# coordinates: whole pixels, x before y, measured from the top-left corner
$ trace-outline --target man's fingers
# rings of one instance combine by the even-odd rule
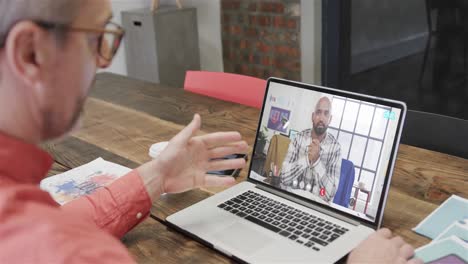
[[[235,143],[234,143],[227,146],[218,147],[214,148],[209,151],[209,157],[210,159],[219,158],[229,155],[234,154],[246,154],[248,150],[248,144],[244,141],[240,141]]]
[[[220,132],[216,133],[213,133],[197,137],[201,139],[208,148],[212,148],[228,144],[232,142],[236,142],[241,140],[242,138],[239,132]]]
[[[180,143],[184,144],[189,141],[189,139],[195,135],[195,134],[199,129],[201,125],[201,117],[197,114],[195,114],[193,119],[189,125],[188,125],[176,135],[173,139],[174,142]]]
[[[406,259],[408,259],[414,255],[414,250],[412,246],[408,244],[405,243],[402,247],[401,245],[400,252],[401,256],[405,258]]]
[[[382,236],[386,238],[391,238],[392,234],[392,232],[387,228],[383,228],[376,231],[377,234]]]
[[[392,238],[391,241],[391,242],[399,248],[403,246],[405,243],[403,239],[399,236],[396,236]]]
[[[246,163],[245,159],[241,158],[237,159],[218,160],[210,161],[208,167],[207,171],[216,171],[223,170],[236,169],[245,167]]]
[[[234,183],[235,185],[235,180],[233,177],[227,176],[222,176],[206,175],[205,177],[204,186],[202,187],[220,187],[227,186],[225,187],[232,186]]]

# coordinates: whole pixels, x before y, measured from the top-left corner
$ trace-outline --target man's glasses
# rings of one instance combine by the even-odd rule
[[[53,23],[41,22],[35,22],[39,26],[49,30],[59,30],[97,34],[99,35],[98,42],[98,53],[100,57],[109,62],[111,62],[118,50],[125,33],[123,28],[117,24],[112,22],[108,22],[104,28],[88,28],[74,27],[57,24]]]

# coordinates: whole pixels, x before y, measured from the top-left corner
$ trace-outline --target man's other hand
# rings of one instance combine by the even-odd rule
[[[317,139],[313,139],[311,144],[308,147],[308,156],[310,164],[314,164],[318,159],[320,154],[320,141]]]
[[[393,237],[391,231],[385,228],[379,230],[371,235],[354,250],[349,255],[347,263],[350,264],[372,263],[391,264],[402,264],[406,263],[411,264],[422,264],[423,262],[418,259],[413,259],[409,260],[414,254],[414,248],[408,244],[399,236]]]
[[[156,200],[162,193],[177,193],[200,187],[223,186],[229,186],[235,184],[235,178],[226,176],[222,177],[207,174],[208,171],[216,171],[243,168],[246,163],[245,158],[212,160],[236,153],[243,154],[248,152],[248,144],[242,140],[241,135],[237,132],[223,132],[208,134],[200,136],[194,136],[199,131],[201,124],[201,117],[197,114],[189,125],[173,138],[163,152],[154,160],[143,165],[137,169],[141,176],[151,198]]]

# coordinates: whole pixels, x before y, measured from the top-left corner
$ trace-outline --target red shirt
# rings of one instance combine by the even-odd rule
[[[52,158],[48,154],[37,147],[12,138],[0,133],[0,263],[132,263],[133,261],[128,252],[118,239],[140,222],[148,215],[151,205],[151,201],[138,173],[133,171],[117,180],[110,185],[99,189],[91,195],[79,198],[61,207],[51,197],[48,193],[39,189],[39,182],[45,177],[53,162]]]

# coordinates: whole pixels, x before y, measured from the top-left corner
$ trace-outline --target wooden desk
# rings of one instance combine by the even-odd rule
[[[51,175],[84,164],[99,157],[133,168],[149,160],[148,149],[152,143],[169,140],[192,119],[194,113],[201,113],[203,123],[201,133],[236,130],[241,132],[249,145],[253,145],[260,110],[185,92],[181,89],[176,89],[142,82],[111,74],[99,74],[90,99],[86,102],[83,127],[79,132],[59,143],[50,144],[45,147],[54,155],[56,163]],[[429,240],[412,232],[411,229],[448,197],[453,193],[468,198],[468,160],[405,145],[401,145],[384,218],[384,226],[388,227],[416,247],[426,244]],[[165,220],[167,216],[203,199],[220,190],[211,188],[210,190],[195,190],[181,194],[164,196],[153,203],[152,216],[125,236],[123,241],[138,262],[182,263],[187,262],[222,263],[231,262],[227,258],[165,227]],[[244,170],[239,180],[245,179],[247,170]]]

